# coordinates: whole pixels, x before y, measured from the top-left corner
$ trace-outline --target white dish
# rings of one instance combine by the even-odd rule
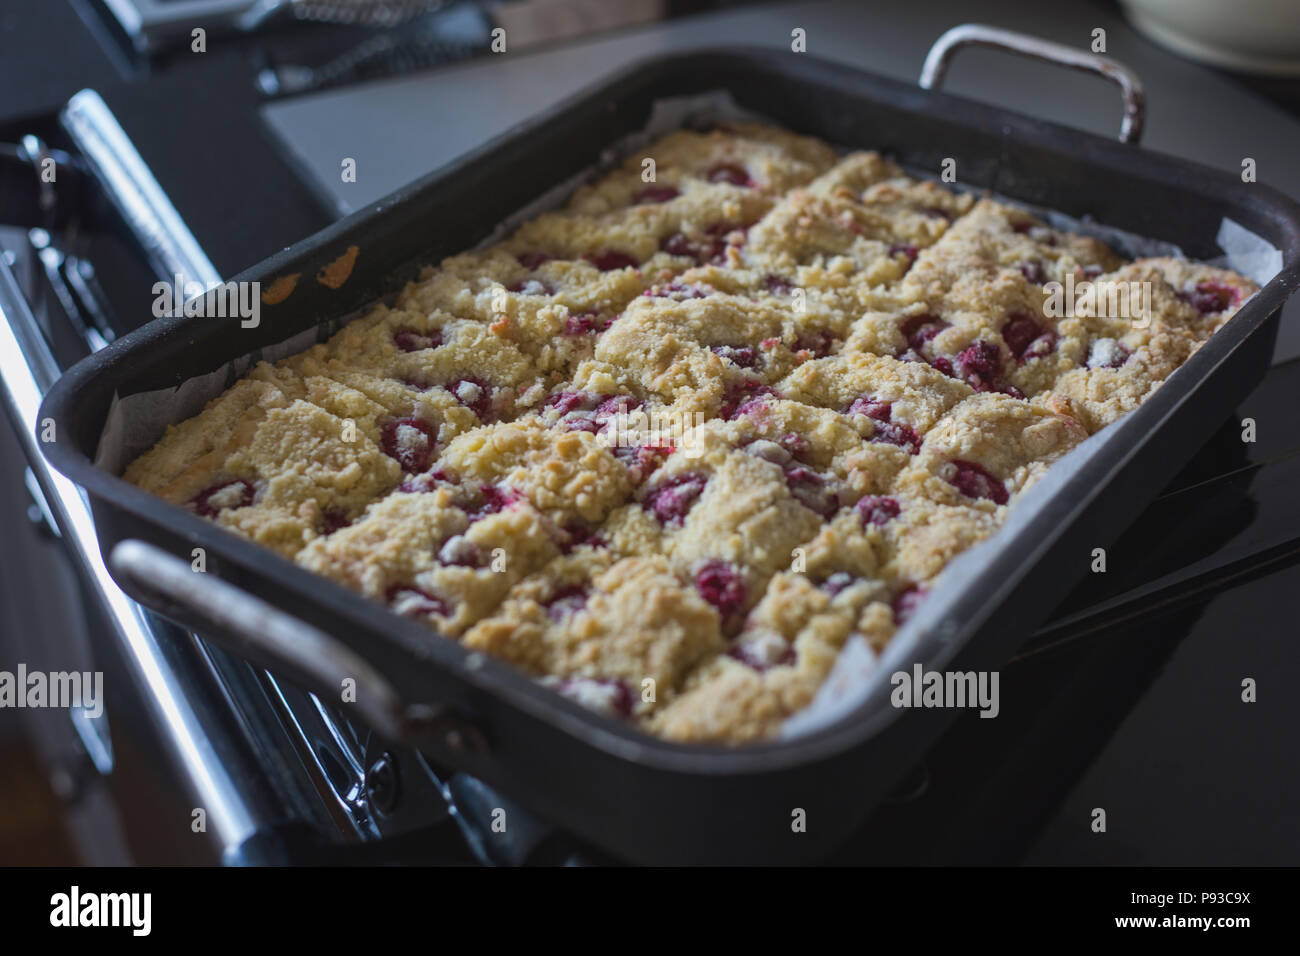
[[[1137,30],[1155,42],[1181,55],[1212,65],[1242,72],[1282,76],[1300,76],[1300,0],[1236,0],[1230,3],[1219,0],[1120,0],[1126,15]]]

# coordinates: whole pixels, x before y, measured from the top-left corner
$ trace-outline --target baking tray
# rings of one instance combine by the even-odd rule
[[[233,278],[269,287],[277,278],[299,276],[292,295],[263,308],[259,328],[242,329],[238,319],[161,318],[76,365],[50,390],[39,416],[58,438],[42,445],[50,462],[89,492],[99,541],[118,582],[141,601],[315,691],[391,738],[487,781],[534,811],[627,860],[652,863],[809,861],[824,857],[879,803],[957,713],[948,709],[891,709],[878,692],[806,736],[740,748],[689,746],[658,740],[565,700],[502,663],[475,654],[201,518],[134,487],[93,463],[112,398],[172,387],[356,310],[400,288],[419,266],[474,246],[511,214],[600,161],[605,148],[644,126],[656,101],[725,89],[741,107],[840,146],[881,149],[909,167],[938,169],[943,157],[956,157],[965,183],[1178,245],[1193,259],[1214,258],[1219,227],[1228,218],[1282,250],[1282,270],[1143,406],[1109,429],[1091,453],[1062,461],[1018,503],[961,588],[935,591],[888,649],[882,666],[988,670],[998,668],[1088,567],[1092,548],[1108,545],[1218,425],[1267,368],[1280,307],[1300,275],[1300,207],[1273,190],[1175,158],[793,53],[724,48],[662,58],[638,65]],[[995,43],[1020,52],[1047,52],[1068,65],[1114,74],[1113,63],[1001,31],[959,35],[942,37],[926,68],[931,80],[961,42]],[[1140,126],[1140,87],[1125,73],[1129,135]],[[338,704],[343,679],[356,681],[356,703]],[[193,548],[205,549],[207,574],[189,570]],[[351,259],[352,271],[341,284],[330,264]]]

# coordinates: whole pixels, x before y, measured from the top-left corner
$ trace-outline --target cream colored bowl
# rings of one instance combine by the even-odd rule
[[[1300,0],[1121,0],[1121,4],[1134,27],[1147,37],[1179,54],[1213,65],[1246,72],[1275,75],[1300,76]]]

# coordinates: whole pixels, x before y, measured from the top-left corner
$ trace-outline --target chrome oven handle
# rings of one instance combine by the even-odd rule
[[[148,691],[143,695],[171,754],[185,773],[196,806],[207,809],[210,833],[221,855],[238,847],[280,818],[283,813],[253,789],[241,785],[248,765],[228,754],[230,765],[213,757],[212,737],[221,727],[212,714],[190,695],[194,684],[175,669],[144,616],[143,609],[124,594],[111,577],[99,549],[91,511],[84,493],[69,479],[53,470],[41,452],[39,441],[38,410],[43,393],[61,372],[37,321],[4,259],[0,256],[0,405],[9,415],[26,458],[72,557],[101,605],[105,621],[114,629],[131,673]]]
[[[1085,72],[1097,74],[1119,86],[1123,98],[1124,114],[1118,138],[1122,143],[1139,143],[1144,127],[1146,106],[1144,89],[1140,80],[1132,70],[1114,60],[1096,54],[1018,32],[981,24],[964,24],[948,30],[935,41],[926,58],[918,83],[924,90],[940,89],[956,51],[969,46],[980,46],[1008,52]]]
[[[108,563],[118,581],[131,596],[167,616],[196,628],[201,635],[241,657],[271,669],[347,711],[390,741],[415,745],[436,742],[454,751],[486,751],[484,735],[440,705],[406,704],[391,683],[367,661],[329,635],[210,573],[198,573],[185,561],[156,546],[128,538],[113,546]],[[345,680],[353,680],[351,700],[340,699]]]

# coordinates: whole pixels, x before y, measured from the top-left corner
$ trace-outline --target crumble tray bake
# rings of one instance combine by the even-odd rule
[[[675,131],[493,247],[452,257],[323,343],[275,364],[262,364],[129,466],[125,478],[473,648],[506,660],[572,698],[673,740],[742,742],[774,735],[784,720],[809,704],[850,635],[881,649],[959,553],[994,533],[1019,495],[1069,450],[1141,403],[1257,290],[1242,275],[1167,257],[1126,262],[1098,241],[1053,229],[1020,210],[909,177],[877,153],[840,154],[821,142],[761,125],[735,124],[706,133]],[[643,157],[655,159],[655,181],[643,181]]]

